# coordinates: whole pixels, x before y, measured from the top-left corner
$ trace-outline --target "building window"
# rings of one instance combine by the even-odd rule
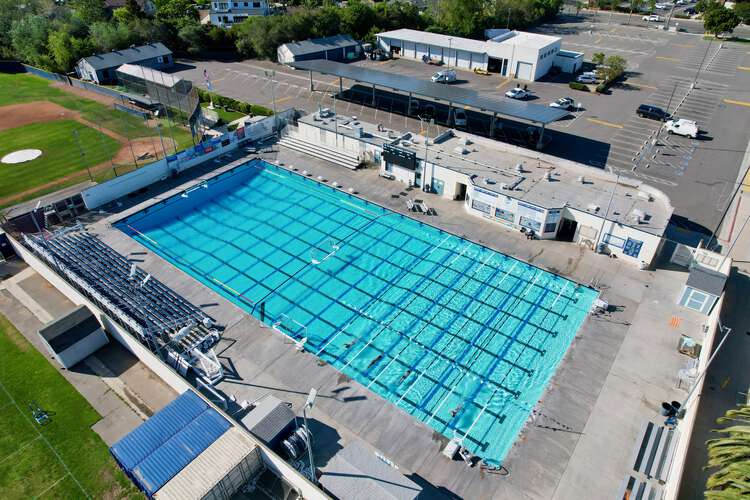
[[[253,8],[257,8],[256,9],[261,7],[261,3],[259,2],[253,2]]]
[[[639,256],[643,242],[629,238],[625,242],[623,249],[623,253],[628,256],[636,258]]]
[[[491,210],[491,206],[489,204],[476,200],[472,200],[472,202],[471,207],[476,210],[489,214]]]
[[[684,303],[685,307],[698,311],[703,311],[705,306],[709,299],[709,295],[701,291],[695,290],[697,289],[687,288],[685,294],[685,299]]]
[[[625,239],[609,234],[603,234],[603,242],[614,247],[619,248],[623,248],[625,244]]]
[[[244,2],[243,5],[244,7],[248,7],[248,2]]]
[[[519,217],[519,224],[524,227],[531,229],[538,232],[541,227],[541,223],[537,221],[524,216]]]
[[[495,215],[496,217],[509,222],[513,223],[515,219],[514,213],[510,211],[497,208],[495,211]]]
[[[557,225],[556,221],[555,223],[549,223],[545,224],[544,228],[544,232],[546,233],[550,233],[555,232]]]
[[[236,8],[239,6],[237,2],[233,2],[233,7]]]

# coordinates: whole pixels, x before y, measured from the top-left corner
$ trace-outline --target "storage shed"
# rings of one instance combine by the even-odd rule
[[[573,74],[582,69],[583,63],[583,58],[584,54],[582,52],[578,52],[566,50],[559,50],[555,55],[553,61],[553,65],[559,68],[564,73],[568,73]]]
[[[120,466],[139,488],[151,497],[184,468],[221,437],[231,427],[229,422],[192,390],[188,390],[165,407],[110,448],[112,454]]]
[[[297,42],[289,42],[278,47],[277,52],[277,58],[279,63],[284,64],[289,64],[295,62],[318,59],[331,60],[341,62],[351,61],[360,59],[364,53],[360,43],[352,38],[350,35],[335,35],[335,36],[313,39]]]
[[[57,319],[48,324],[38,331],[39,336],[51,355],[65,368],[69,368],[90,355],[109,342],[108,338],[97,319],[86,306],[80,306],[68,314]]]
[[[688,279],[683,289],[678,304],[706,315],[709,315],[714,306],[723,293],[726,282],[728,278],[727,274],[697,265],[691,267]]]
[[[117,68],[124,64],[135,64],[160,69],[173,66],[173,56],[171,51],[160,42],[98,54],[80,59],[76,65],[76,73],[81,79],[90,80],[98,84],[115,82],[116,78],[115,72]]]

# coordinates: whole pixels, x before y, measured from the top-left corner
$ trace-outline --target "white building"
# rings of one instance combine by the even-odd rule
[[[269,14],[269,6],[267,0],[243,1],[219,1],[213,0],[210,5],[209,19],[211,24],[223,27],[230,27],[234,24],[240,23],[251,16],[264,16]]]
[[[637,180],[616,176],[605,171],[541,154],[488,139],[449,130],[425,144],[424,137],[390,130],[350,118],[316,113],[300,118],[297,128],[287,127],[290,138],[281,139],[293,143],[295,148],[326,158],[349,156],[379,166],[382,175],[452,200],[460,200],[468,212],[511,230],[532,231],[537,238],[569,241],[642,266],[651,264],[662,245],[663,237],[673,210],[669,200],[662,192]]]
[[[517,31],[497,30],[499,34],[485,41],[469,39],[407,29],[401,29],[377,34],[378,47],[395,56],[420,60],[426,57],[440,60],[449,66],[467,69],[480,68],[494,73],[523,80],[534,81],[545,75],[551,68],[556,55],[561,50],[561,41],[559,37]]]

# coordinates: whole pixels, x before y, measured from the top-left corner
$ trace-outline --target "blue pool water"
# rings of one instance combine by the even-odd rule
[[[117,227],[252,314],[297,340],[308,338],[303,347],[447,437],[459,436],[470,451],[488,460],[500,462],[508,452],[598,294],[595,290],[257,159],[122,221]]]

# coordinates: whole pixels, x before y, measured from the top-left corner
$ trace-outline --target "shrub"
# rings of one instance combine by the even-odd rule
[[[584,91],[588,92],[589,90],[588,86],[578,82],[572,81],[568,84],[571,89],[577,90]]]
[[[607,93],[609,88],[609,86],[607,82],[603,82],[603,83],[598,84],[595,89],[596,94],[597,93]]]
[[[213,101],[214,106],[236,111],[249,115],[258,116],[269,116],[273,114],[272,110],[259,105],[247,103],[213,93],[200,89],[198,89],[199,100],[205,103]]]

